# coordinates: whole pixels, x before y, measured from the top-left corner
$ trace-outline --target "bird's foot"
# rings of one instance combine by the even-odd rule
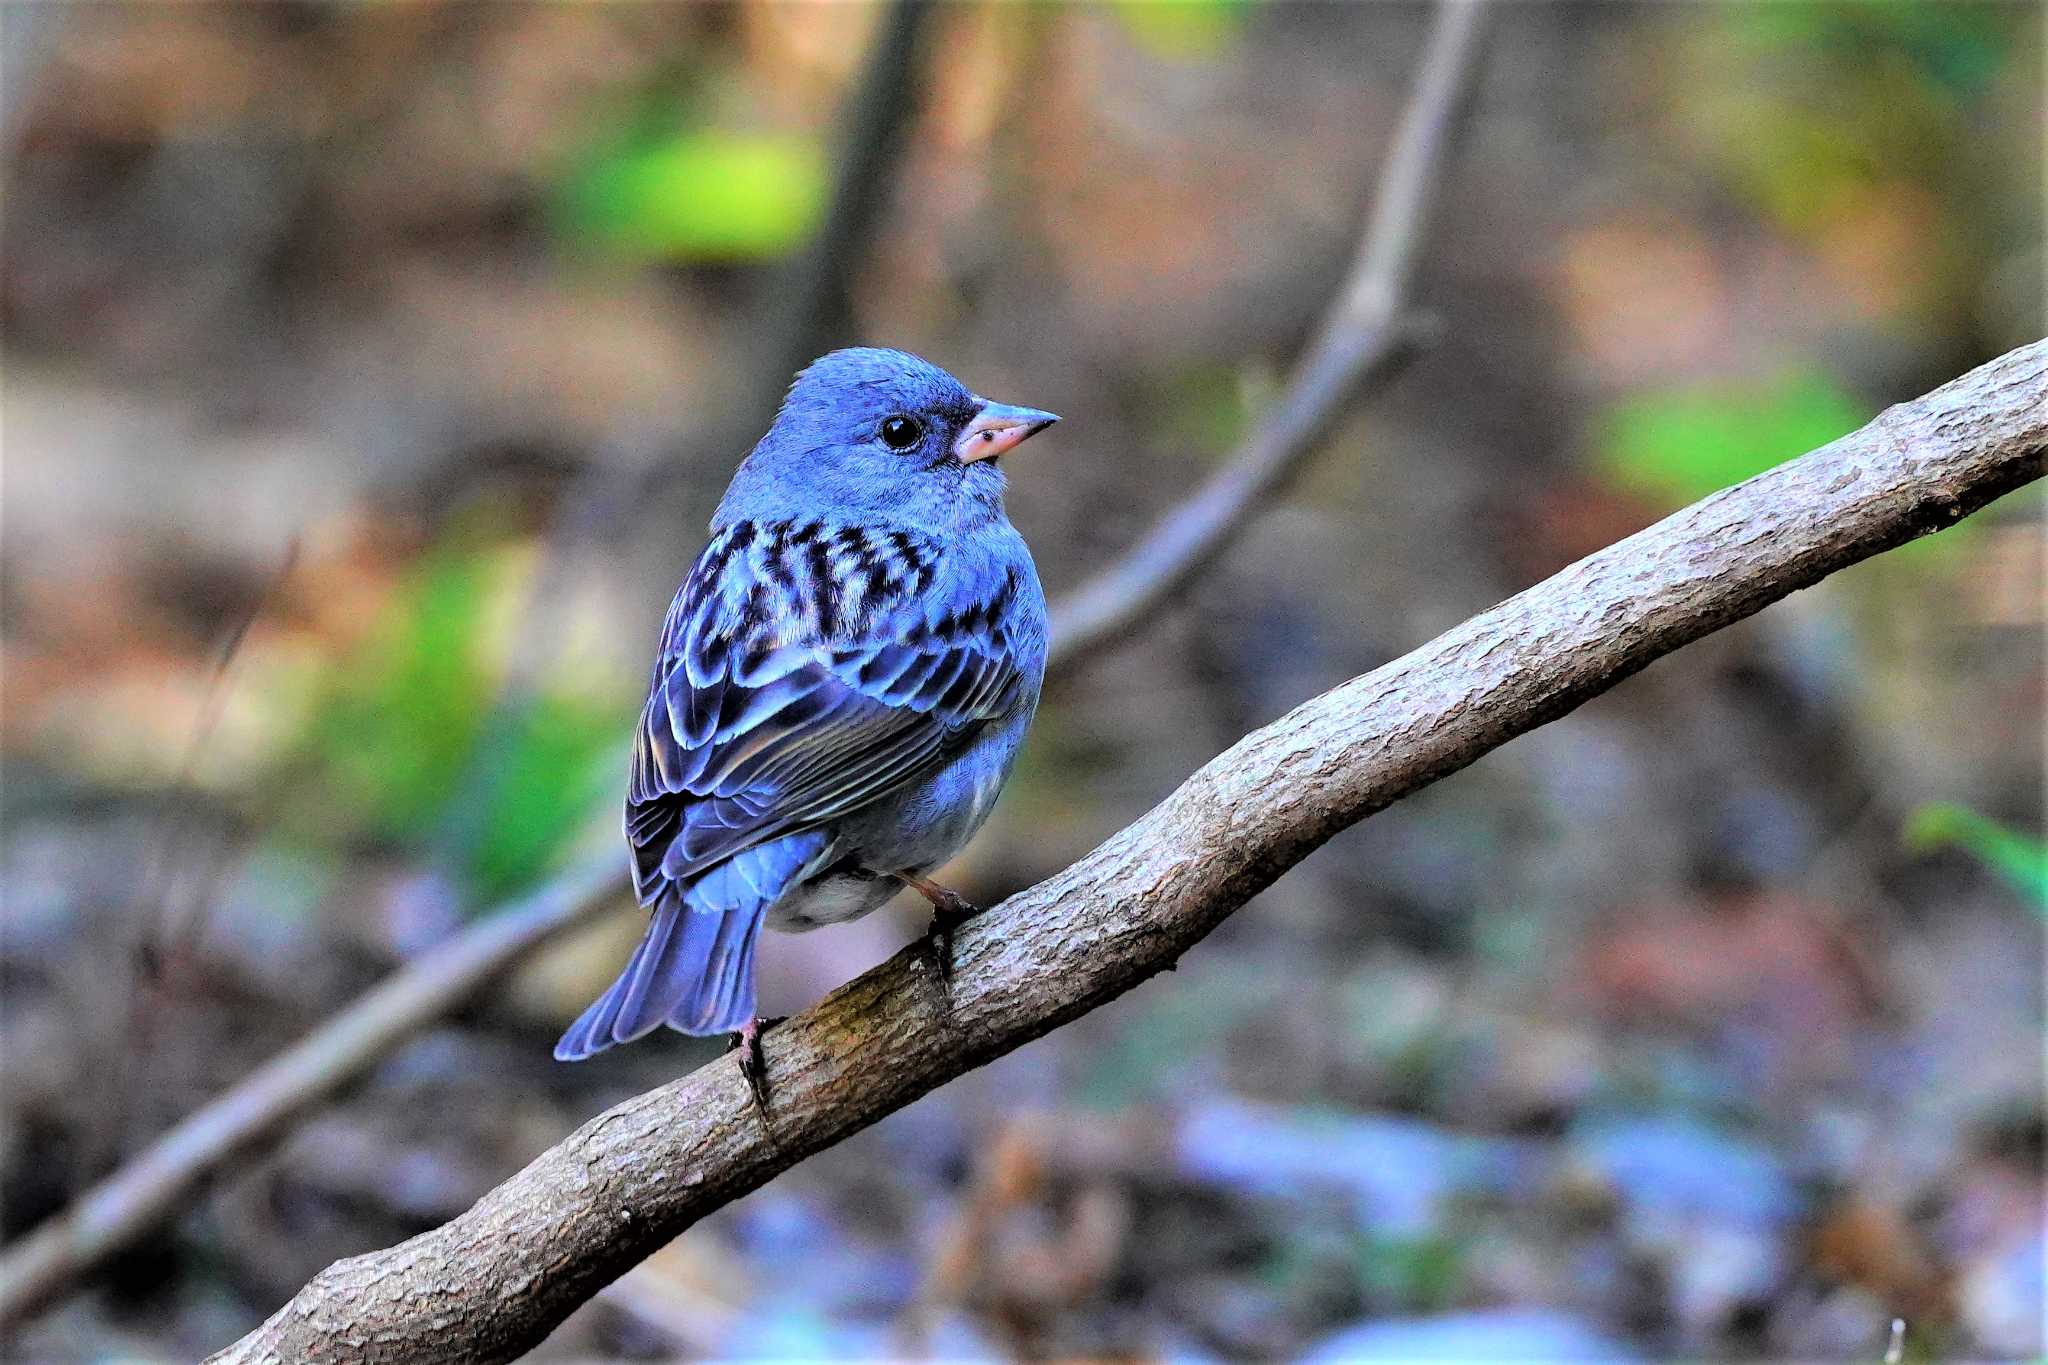
[[[768,1106],[768,1091],[761,1037],[765,1030],[783,1022],[787,1016],[755,1017],[731,1036],[727,1051],[738,1049],[741,1053],[739,1063],[741,1072],[756,1106],[765,1116]]]
[[[933,909],[930,934],[937,973],[941,981],[951,980],[953,935],[959,926],[981,913],[980,908],[954,891],[918,874],[897,874],[906,884],[926,898]]]

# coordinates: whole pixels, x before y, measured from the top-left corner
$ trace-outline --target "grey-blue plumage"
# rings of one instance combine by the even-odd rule
[[[1036,707],[1046,656],[1046,604],[1029,551],[1004,513],[998,455],[1055,420],[1050,414],[984,401],[938,367],[901,351],[861,348],[827,354],[799,376],[773,425],[739,468],[711,523],[712,535],[669,608],[647,700],[636,731],[625,822],[637,894],[652,918],[619,980],[567,1030],[554,1055],[575,1061],[666,1025],[694,1035],[738,1031],[755,1015],[754,954],[761,925],[796,931],[865,914],[964,846],[992,810]]]

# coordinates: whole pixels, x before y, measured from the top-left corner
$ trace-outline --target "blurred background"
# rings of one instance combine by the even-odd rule
[[[617,835],[624,743],[664,608],[724,484],[802,358],[850,339],[916,349],[987,392],[1068,418],[1011,464],[1011,506],[1054,597],[1106,564],[1227,453],[1269,402],[1346,265],[1430,22],[1419,5],[1200,2],[944,6],[909,18],[856,4],[334,4],[5,6],[4,78],[4,841],[0,841],[4,1233],[19,1235],[405,961]],[[536,1358],[1630,1356],[1880,1358],[1897,1315],[1911,1361],[2038,1356],[2043,1351],[2043,500],[2032,493],[1797,595],[1338,838],[1156,981],[805,1164],[693,1230],[570,1319]],[[2043,333],[2043,17],[2033,4],[1504,5],[1417,281],[1439,336],[1395,382],[1358,402],[1307,474],[1170,612],[1052,689],[1003,807],[947,880],[988,903],[1076,858],[1241,734],[1634,529]],[[225,1345],[331,1261],[434,1226],[605,1106],[702,1063],[719,1044],[666,1035],[573,1068],[548,1057],[556,1032],[615,972],[641,920],[624,905],[402,1049],[14,1337],[17,1359],[185,1358]],[[908,900],[861,923],[764,945],[763,1009],[794,1012],[923,930]],[[839,176],[854,130],[896,114],[901,146]],[[877,43],[905,41],[901,74],[860,90]]]

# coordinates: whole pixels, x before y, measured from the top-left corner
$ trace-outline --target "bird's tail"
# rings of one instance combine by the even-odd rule
[[[576,1061],[645,1035],[663,1024],[695,1036],[736,1032],[754,1017],[756,1000],[754,950],[766,910],[821,852],[826,840],[821,832],[807,832],[778,839],[743,851],[684,884],[666,884],[654,900],[649,927],[617,981],[567,1029],[553,1052],[558,1061]]]

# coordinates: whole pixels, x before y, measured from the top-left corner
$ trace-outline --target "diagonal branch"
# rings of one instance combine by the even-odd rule
[[[1413,350],[1421,326],[1407,312],[1412,281],[1450,151],[1475,87],[1487,13],[1476,0],[1447,0],[1440,6],[1412,95],[1382,170],[1369,221],[1350,272],[1291,376],[1282,399],[1260,420],[1242,446],[1196,491],[1172,509],[1136,547],[1072,593],[1055,611],[1054,639],[1068,667],[1129,636],[1225,549],[1258,509],[1273,500],[1305,465],[1360,390],[1395,374]]]
[[[1367,379],[1391,373],[1414,331],[1399,315],[1479,59],[1480,10],[1473,0],[1445,0],[1379,185],[1350,276],[1280,404],[1236,456],[1129,554],[1056,606],[1051,672],[1063,673],[1122,639],[1217,557],[1240,525],[1281,490]],[[0,1253],[0,1328],[28,1316],[164,1218],[227,1162],[258,1147],[438,1018],[454,1010],[550,942],[591,919],[626,892],[622,860],[604,857],[544,888],[531,901],[495,912],[417,960],[244,1082],[184,1121],[91,1191]],[[856,99],[858,135],[850,137],[841,193],[885,179],[871,168],[899,145],[909,105],[897,95],[930,7],[921,0],[899,0],[886,18]],[[876,203],[834,209],[796,293],[842,289],[851,247],[871,229]]]
[[[1574,565],[1401,658],[1311,700],[1213,760],[1152,811],[1070,867],[972,921],[958,934],[950,986],[936,979],[926,948],[914,945],[765,1036],[773,1100],[765,1116],[754,1108],[733,1056],[602,1113],[448,1224],[387,1250],[337,1262],[217,1361],[496,1362],[524,1352],[609,1282],[708,1213],[936,1087],[1089,1011],[1167,967],[1238,907],[1338,831],[1573,708],[1662,657],[1848,565],[1945,526],[2041,475],[2048,452],[2048,342],[2018,349],[1820,449],[1698,503]]]

